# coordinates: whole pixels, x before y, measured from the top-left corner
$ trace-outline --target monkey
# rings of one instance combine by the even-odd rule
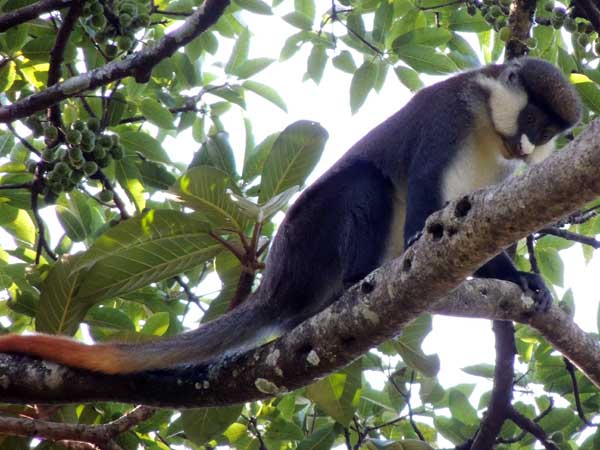
[[[260,285],[247,301],[219,318],[177,336],[139,343],[102,343],[89,346],[65,337],[40,335],[0,337],[0,352],[22,353],[76,368],[111,374],[121,374],[205,363],[216,357],[256,347],[265,336],[281,335],[328,306],[348,288],[385,262],[400,255],[417,238],[428,216],[448,202],[483,187],[497,183],[509,177],[520,163],[536,164],[553,150],[556,136],[575,125],[581,116],[581,104],[575,91],[557,68],[546,61],[525,57],[500,64],[487,66],[458,74],[421,90],[401,109],[367,134],[347,151],[335,164],[303,192],[290,208],[273,239]],[[516,283],[544,310],[552,301],[551,294],[538,274],[518,271],[507,254],[503,251],[473,273],[478,277],[500,279]]]

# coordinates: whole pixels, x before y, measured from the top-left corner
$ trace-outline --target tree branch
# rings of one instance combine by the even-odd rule
[[[132,75],[139,82],[146,82],[149,78],[153,67],[198,36],[216,22],[223,13],[229,2],[228,0],[206,0],[179,28],[167,34],[153,46],[148,46],[141,51],[131,54],[122,60],[114,61],[90,72],[70,78],[43,91],[32,95],[11,105],[0,107],[0,122],[10,122],[30,115],[34,112],[42,110],[57,102],[76,96],[84,91],[92,90]]]
[[[35,18],[42,14],[58,9],[67,7],[71,4],[72,0],[42,0],[40,1],[26,6],[7,13],[1,16],[0,17],[0,32],[4,32],[10,28],[26,22]]]
[[[94,425],[72,424],[20,418],[0,417],[0,433],[7,433],[14,436],[35,437],[57,441],[65,440],[80,443],[96,444],[100,448],[104,450],[116,450],[122,448],[112,441],[117,436],[151,417],[156,409],[144,406],[135,408],[130,412],[111,422],[100,425]]]
[[[600,387],[600,343],[586,334],[557,306],[546,312],[535,312],[535,303],[516,286],[506,282],[477,280],[464,284],[463,288],[447,295],[481,264],[518,239],[563,217],[600,195],[600,120],[596,120],[565,148],[518,177],[513,177],[498,185],[470,194],[435,213],[427,220],[423,235],[402,256],[370,274],[325,310],[306,321],[279,339],[255,350],[223,357],[210,364],[202,364],[121,376],[111,376],[76,370],[18,355],[0,355],[0,402],[41,403],[110,400],[180,407],[230,404],[265,398],[303,386],[347,364],[376,345],[395,335],[423,311],[440,311],[439,299],[446,295],[445,311],[464,316],[517,321],[531,325],[568,358],[596,385]],[[503,286],[495,298],[495,286]]]

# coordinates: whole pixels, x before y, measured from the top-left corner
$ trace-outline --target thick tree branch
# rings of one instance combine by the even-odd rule
[[[509,25],[511,30],[511,34],[505,49],[505,57],[507,60],[525,55],[528,53],[527,41],[530,36],[530,31],[533,23],[533,19],[536,6],[536,0],[514,0],[512,10],[509,16]]]
[[[10,122],[30,115],[34,112],[42,110],[55,103],[77,95],[84,91],[92,90],[132,75],[139,82],[146,82],[149,78],[153,67],[198,36],[216,22],[223,13],[229,2],[228,0],[206,0],[204,4],[196,11],[178,28],[161,39],[153,46],[149,46],[121,60],[115,61],[90,72],[70,78],[63,82],[50,87],[41,92],[30,96],[11,105],[0,107],[0,122]]]
[[[200,406],[236,403],[268,397],[303,386],[347,364],[376,345],[395,335],[421,312],[440,309],[437,301],[457,286],[480,265],[519,238],[561,218],[600,195],[600,120],[596,120],[569,145],[532,169],[501,184],[469,195],[433,214],[427,221],[423,235],[402,256],[369,275],[332,305],[274,342],[252,351],[222,358],[213,363],[123,376],[110,376],[75,370],[17,355],[0,356],[0,401],[24,403],[76,402],[108,399],[165,406]],[[464,297],[452,302],[455,312],[470,316],[519,321],[532,326],[585,373],[591,381],[600,387],[600,344],[580,330],[563,311],[555,307],[544,313],[534,313],[535,305],[513,285],[513,297],[485,305],[491,291],[476,281],[467,284],[477,302],[469,304]]]
[[[14,26],[24,23],[39,16],[40,15],[51,11],[69,6],[73,0],[42,0],[40,1],[26,6],[7,13],[1,16],[0,17],[0,32],[3,32]]]

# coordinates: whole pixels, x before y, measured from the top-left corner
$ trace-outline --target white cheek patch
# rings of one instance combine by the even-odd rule
[[[525,92],[521,90],[512,90],[497,80],[485,76],[481,76],[476,80],[481,86],[487,89],[490,95],[489,102],[492,122],[497,132],[505,136],[511,136],[516,134],[518,127],[518,118],[520,113],[527,104],[527,96]]]
[[[523,154],[528,155],[532,154],[535,149],[535,147],[530,141],[528,137],[524,134],[522,134],[520,142],[521,146],[521,150]]]
[[[555,138],[545,144],[535,147],[535,151],[529,155],[526,160],[527,164],[531,165],[536,164],[542,161],[552,153],[555,147]]]

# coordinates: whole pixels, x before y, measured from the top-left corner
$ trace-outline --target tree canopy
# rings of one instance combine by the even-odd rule
[[[256,95],[285,113],[287,92],[263,82],[261,76],[292,59],[306,82],[319,84],[326,72],[350,78],[347,104],[338,105],[355,113],[387,84],[415,92],[435,76],[443,76],[527,54],[555,63],[575,86],[584,104],[583,121],[557,142],[562,151],[503,190],[473,197],[474,219],[465,225],[470,231],[441,257],[425,242],[410,248],[417,275],[402,278],[402,261],[393,262],[350,291],[324,315],[320,315],[266,348],[217,363],[165,374],[114,378],[64,369],[20,356],[0,354],[0,449],[166,449],[170,448],[323,449],[417,450],[434,448],[590,450],[600,448],[600,348],[597,329],[585,334],[571,319],[579,299],[564,284],[564,250],[577,245],[588,263],[600,245],[595,236],[600,230],[599,124],[593,120],[600,111],[600,8],[594,0],[369,0],[203,0],[0,0],[0,324],[3,333],[43,332],[99,341],[119,340],[130,342],[178,333],[212,319],[245,300],[257,284],[279,218],[317,165],[329,136],[326,129],[308,116],[256,140],[253,128],[270,120],[246,112],[247,97]],[[495,319],[496,362],[464,367],[465,381],[451,387],[441,377],[439,356],[423,352],[421,345],[432,329],[432,313]],[[531,233],[512,248],[517,267],[540,273],[553,291],[556,305],[544,317],[536,317],[517,287],[505,282],[473,280],[448,293],[468,275],[454,268],[453,257],[474,269],[498,250]],[[256,24],[288,24],[272,38],[281,43],[280,53],[251,58]],[[298,361],[289,355],[312,335],[324,341]],[[509,230],[499,226],[516,213],[515,198],[528,202],[528,217],[519,217]],[[450,206],[437,217],[451,222]],[[430,282],[436,271],[446,273],[437,284]]]

